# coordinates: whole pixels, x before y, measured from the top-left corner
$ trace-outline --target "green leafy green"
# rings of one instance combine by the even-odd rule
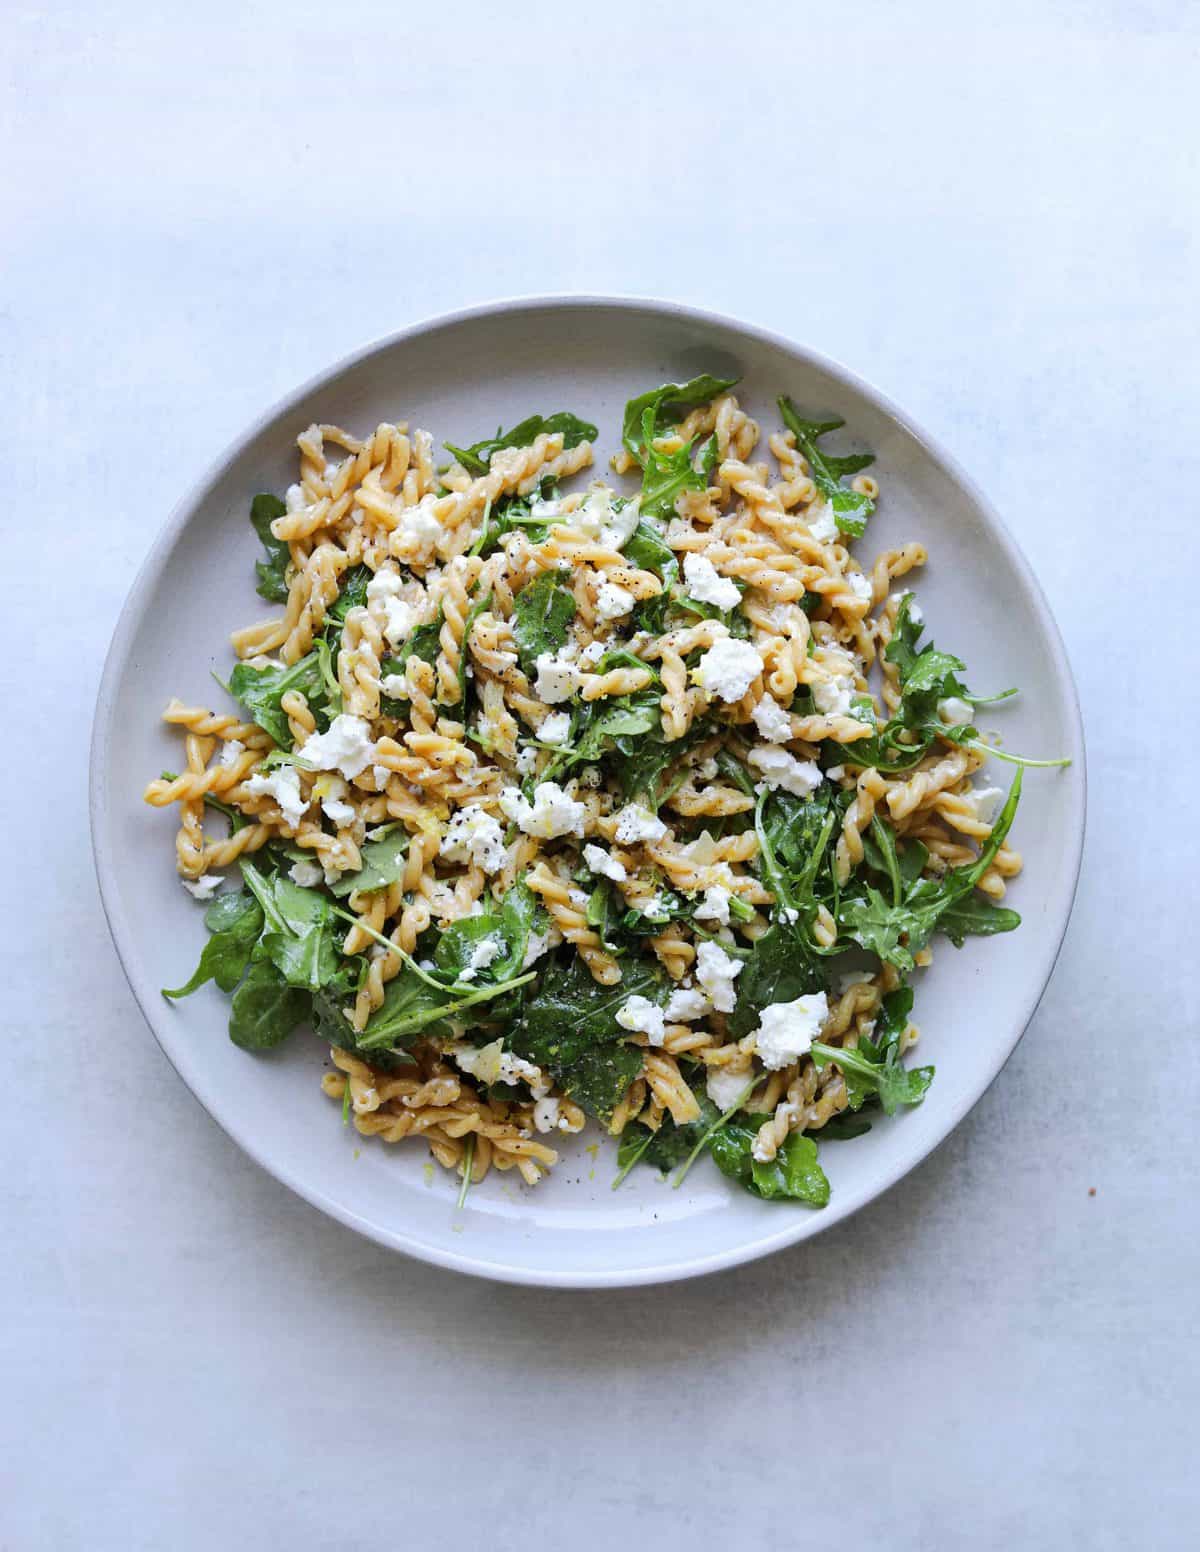
[[[211,935],[202,952],[198,966],[190,979],[182,986],[174,990],[163,989],[163,996],[173,999],[187,996],[211,979],[227,994],[234,989],[249,964],[251,953],[263,926],[263,913],[255,898],[244,890],[222,893],[208,908],[204,916],[205,925]]]
[[[574,598],[568,589],[562,586],[552,571],[542,573],[516,596],[513,609],[513,635],[521,665],[527,674],[535,674],[537,658],[544,653],[555,654],[566,642],[570,625],[576,613]]]
[[[291,559],[288,542],[274,538],[270,525],[277,518],[285,515],[287,509],[284,502],[272,494],[260,493],[254,497],[251,506],[250,521],[266,552],[266,559],[256,561],[257,593],[272,602],[286,603],[289,592],[286,574]]]
[[[491,456],[502,449],[529,446],[542,434],[562,433],[565,448],[574,448],[584,441],[594,441],[599,434],[596,427],[568,412],[558,412],[547,417],[532,415],[507,432],[499,429],[494,437],[484,439],[464,449],[448,442],[444,444],[447,449],[470,474],[483,475],[488,472]]]
[[[617,1023],[616,1014],[627,998],[638,994],[664,1006],[671,985],[657,964],[647,960],[629,963],[619,984],[608,988],[596,982],[579,955],[572,955],[567,965],[554,961],[542,976],[536,996],[526,1002],[520,1022],[510,1032],[511,1045],[518,1054],[550,1071],[568,1094],[592,1114],[609,1116],[642,1064],[641,1050],[620,1043],[627,1032]]]
[[[288,719],[280,704],[283,696],[291,690],[303,694],[314,712],[323,710],[328,697],[318,653],[315,649],[293,665],[277,668],[269,667],[255,668],[246,663],[236,664],[229,681],[230,692],[245,708],[251,719],[270,735],[279,748],[289,752],[293,747],[293,739]]]
[[[285,877],[263,875],[249,859],[243,858],[240,865],[247,885],[261,906],[267,928],[253,954],[256,960],[269,959],[290,985],[316,992],[334,977],[339,967],[339,957],[334,940],[334,914],[329,900],[316,890],[301,887]]]
[[[305,991],[288,983],[274,964],[268,961],[259,961],[252,964],[232,996],[228,1033],[232,1041],[245,1050],[261,1050],[277,1046],[310,1016],[311,1000]]]
[[[714,1133],[708,1143],[709,1150],[720,1171],[753,1194],[768,1200],[798,1200],[815,1207],[827,1206],[830,1196],[829,1182],[818,1162],[817,1144],[808,1135],[798,1132],[790,1133],[771,1162],[764,1163],[754,1159],[752,1149],[758,1131],[770,1116],[738,1114]]]
[[[683,384],[663,384],[628,401],[623,416],[622,439],[626,448],[638,462],[644,464],[647,443],[684,419],[693,410],[711,401],[735,385],[739,378],[721,379],[705,373]]]
[[[813,481],[831,507],[839,531],[853,537],[861,537],[875,505],[870,497],[844,487],[841,480],[870,466],[875,461],[871,453],[837,456],[822,451],[817,444],[820,437],[845,425],[841,418],[819,421],[802,419],[789,397],[782,396],[777,401],[784,423],[794,434],[798,449],[808,461]]]
[[[851,939],[902,971],[912,971],[916,955],[948,916],[952,938],[960,942],[966,935],[978,931],[985,934],[1011,930],[1019,924],[1017,913],[975,902],[972,892],[987,871],[1008,834],[1019,801],[1023,772],[1018,768],[1008,798],[975,862],[950,870],[940,878],[918,877],[911,881],[901,877],[899,893],[889,898],[869,883],[839,901],[837,915],[839,927]]]
[[[362,867],[358,872],[341,874],[330,887],[335,897],[344,898],[355,892],[370,892],[384,888],[399,880],[403,875],[408,848],[408,837],[406,831],[398,830],[382,838],[366,843],[361,847]]]
[[[934,1077],[934,1067],[905,1068],[892,1051],[886,1060],[873,1061],[860,1051],[831,1046],[821,1042],[814,1042],[811,1053],[814,1063],[821,1068],[834,1063],[844,1075],[851,1098],[851,1108],[857,1110],[867,1095],[876,1095],[885,1112],[891,1116],[902,1105],[920,1104]]]
[[[328,611],[328,617],[339,624],[343,624],[349,611],[353,608],[366,606],[367,588],[372,579],[373,573],[366,565],[360,564],[347,571],[341,581],[338,597]]]
[[[414,657],[431,665],[436,663],[440,649],[440,634],[443,618],[440,610],[436,620],[418,625],[408,639],[395,654],[384,659],[381,664],[381,676],[385,678],[394,675],[403,676],[406,672],[408,661]],[[404,714],[407,702],[402,698],[383,696],[381,700],[381,709],[386,716],[399,717]]]

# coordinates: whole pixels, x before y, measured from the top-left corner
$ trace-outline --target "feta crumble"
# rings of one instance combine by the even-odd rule
[[[744,967],[742,961],[729,955],[717,944],[705,940],[698,946],[695,966],[695,978],[708,994],[716,1011],[733,1012],[736,1003],[735,980]]]
[[[636,600],[632,592],[614,583],[603,582],[598,590],[596,602],[596,610],[597,618],[602,621],[610,621],[628,614],[634,607]]]
[[[626,882],[628,878],[627,869],[620,861],[598,845],[588,844],[583,849],[583,858],[586,866],[596,876],[603,877],[618,883]]]
[[[293,829],[298,826],[308,806],[307,802],[301,794],[299,772],[293,765],[283,765],[268,773],[257,772],[246,781],[246,789],[252,795],[270,797],[278,806],[285,825]]]
[[[801,797],[809,796],[821,783],[823,774],[815,761],[799,761],[791,754],[775,746],[754,746],[747,755],[748,763],[759,772],[767,785],[773,789],[782,789]]]
[[[501,1039],[497,1039],[484,1046],[477,1048],[465,1043],[457,1043],[449,1047],[449,1052],[460,1069],[484,1084],[527,1082],[536,1099],[545,1097],[551,1086],[539,1067],[503,1049]]]
[[[790,740],[792,734],[789,714],[772,696],[764,695],[755,705],[752,710],[752,720],[761,737],[771,743],[784,743]]]
[[[694,987],[677,987],[671,993],[666,1006],[665,1017],[673,1022],[692,1022],[707,1015],[712,1009],[712,1003],[704,992]]]
[[[574,800],[556,783],[541,783],[536,786],[532,806],[517,788],[509,788],[500,794],[499,803],[504,814],[526,834],[545,839],[571,834],[582,837],[586,815],[585,805]]]
[[[503,832],[498,820],[475,803],[464,807],[453,813],[439,849],[439,856],[445,860],[466,866],[477,865],[487,874],[494,874],[502,868],[506,860]]]
[[[347,779],[355,778],[374,760],[376,749],[371,739],[369,723],[360,717],[344,713],[337,715],[325,733],[311,735],[299,751],[299,757],[306,765],[319,770],[337,770]]]
[[[523,775],[532,773],[536,766],[538,758],[538,750],[530,745],[518,752],[515,762],[515,767],[518,773]]]
[[[305,888],[313,888],[319,886],[324,880],[324,870],[317,861],[305,858],[296,861],[289,869],[289,877],[299,886]]]
[[[503,954],[504,946],[501,935],[494,933],[481,939],[473,946],[466,965],[459,975],[459,980],[466,982],[475,980],[480,970],[488,967]]]
[[[625,1001],[616,1014],[616,1022],[627,1030],[645,1033],[651,1046],[662,1046],[665,1035],[664,1011],[644,996],[634,995]]]
[[[205,901],[210,899],[223,881],[222,875],[215,875],[204,874],[194,880],[181,877],[180,881],[184,888],[198,901]]]
[[[825,501],[814,513],[810,510],[806,511],[804,519],[812,536],[822,543],[830,543],[838,538],[839,532],[833,507],[830,502]]]
[[[233,765],[244,752],[246,746],[241,740],[232,739],[224,744],[219,760],[219,766],[226,767]]]
[[[400,508],[398,526],[391,534],[389,546],[393,554],[420,561],[427,561],[431,556],[435,546],[443,531],[442,525],[433,508],[437,498],[431,493],[422,498],[415,506]]]
[[[745,1068],[734,1071],[726,1067],[710,1067],[706,1074],[706,1089],[708,1097],[722,1114],[734,1106],[750,1081],[751,1073]]]
[[[767,1069],[776,1070],[790,1065],[809,1052],[813,1041],[820,1033],[828,1013],[826,993],[819,992],[784,1003],[771,1004],[760,1011],[758,1028],[755,1034],[757,1056]]]
[[[417,611],[400,597],[405,584],[398,573],[387,568],[376,572],[368,584],[366,594],[368,609],[382,618],[381,630],[393,648],[398,648],[411,636],[416,623]]]
[[[561,744],[569,737],[571,730],[571,717],[569,712],[552,713],[543,720],[537,732],[538,739],[544,743]]]
[[[938,715],[943,722],[949,725],[962,725],[971,723],[973,718],[973,708],[968,702],[958,697],[950,697],[938,701],[937,706]]]
[[[539,699],[549,704],[556,704],[569,699],[579,685],[579,672],[576,665],[562,656],[546,652],[539,655],[535,662],[535,692]]]
[[[642,805],[632,804],[622,809],[616,817],[615,841],[620,844],[632,844],[642,841],[657,841],[666,836],[667,826]]]
[[[737,702],[747,693],[751,685],[763,672],[764,662],[758,651],[748,642],[732,638],[724,638],[717,641],[701,658],[693,674],[694,682],[711,695],[715,695],[726,702]]]
[[[992,823],[1005,797],[1004,791],[998,787],[971,788],[965,795],[972,807],[976,818],[982,823],[988,824]]]
[[[707,603],[723,611],[733,610],[740,602],[741,594],[734,581],[719,574],[711,560],[694,552],[689,552],[684,557],[683,568],[688,595],[699,602]]]
[[[560,1116],[560,1100],[556,1097],[545,1097],[535,1102],[533,1113],[534,1127],[540,1133],[547,1133],[557,1129],[565,1129],[565,1118]]]
[[[723,926],[728,925],[730,919],[729,904],[732,892],[720,885],[713,885],[706,889],[703,900],[694,912],[695,920],[712,920]]]
[[[868,605],[873,601],[873,586],[870,580],[861,572],[854,572],[846,575],[845,579],[850,591],[856,599]]]

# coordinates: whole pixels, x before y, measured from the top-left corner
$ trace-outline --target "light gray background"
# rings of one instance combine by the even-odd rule
[[[342,1548],[468,1536],[504,1548],[553,1536],[583,1550],[620,1543],[1093,1549],[1194,1546],[1197,1017],[1194,788],[1196,503],[1199,13],[1187,3],[814,4],[664,6],[608,0],[577,23],[569,6],[10,4],[0,7],[0,365],[3,369],[5,858],[0,970],[8,1060],[0,1138],[0,1546],[7,1548]],[[1079,676],[1091,753],[1090,832],[1079,901],[1055,979],[1024,1042],[991,1093],[931,1161],[858,1218],[774,1260],[689,1285],[611,1294],[541,1293],[459,1279],[391,1255],[318,1216],[240,1156],[194,1103],[155,1046],[123,982],[97,903],[85,817],[87,736],[101,659],[127,586],[165,513],[208,460],[274,397],[349,348],[425,315],[492,295],[555,289],[658,293],[749,317],[841,358],[886,389],[953,449],[999,503],[1044,581]]]

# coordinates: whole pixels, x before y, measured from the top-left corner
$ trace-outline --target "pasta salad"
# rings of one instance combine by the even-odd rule
[[[185,768],[149,783],[148,803],[178,806],[177,866],[184,888],[204,904],[208,941],[178,999],[211,980],[230,997],[229,1036],[246,1051],[264,1051],[309,1026],[331,1051],[322,1087],[360,1134],[392,1142],[419,1137],[466,1188],[495,1168],[534,1184],[558,1161],[557,1139],[594,1121],[619,1140],[617,1185],[639,1162],[682,1178],[701,1154],[757,1197],[824,1205],[830,1193],[817,1145],[865,1133],[874,1114],[921,1103],[934,1069],[904,1060],[917,1038],[911,981],[939,934],[955,944],[1019,925],[1003,897],[1022,860],[1007,843],[1026,763],[982,738],[962,661],[925,640],[922,613],[905,579],[927,559],[919,542],[881,552],[865,570],[853,553],[879,498],[870,455],[829,450],[841,421],[806,418],[786,396],[766,445],[727,380],[706,376],[645,391],[626,404],[611,482],[587,479],[598,429],[570,413],[535,416],[439,460],[430,434],[389,422],[364,438],[319,424],[299,436],[299,480],[282,496],[256,495],[249,515],[263,546],[256,589],[283,612],[234,634],[229,713],[172,700],[163,715],[185,735]],[[1017,766],[1008,792],[973,779],[994,753]]]

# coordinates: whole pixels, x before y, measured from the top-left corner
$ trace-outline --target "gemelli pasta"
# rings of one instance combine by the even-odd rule
[[[853,553],[880,496],[868,454],[829,451],[840,422],[805,419],[786,397],[766,445],[725,379],[652,388],[627,404],[612,470],[623,490],[596,475],[596,428],[568,413],[539,416],[439,460],[429,433],[385,423],[365,438],[317,424],[298,437],[299,477],[283,496],[254,497],[258,591],[277,612],[233,635],[232,712],[172,701],[163,716],[184,735],[182,768],[148,784],[147,802],[177,808],[176,865],[184,887],[206,906],[207,945],[179,998],[211,980],[230,997],[230,1037],[253,1052],[310,1026],[331,1051],[322,1086],[360,1133],[394,1143],[414,1136],[466,1186],[496,1168],[535,1184],[558,1160],[558,1139],[595,1120],[619,1140],[619,1181],[639,1162],[683,1175],[701,1153],[753,1194],[822,1206],[830,1194],[817,1145],[923,1099],[934,1071],[903,1060],[917,1038],[911,981],[939,933],[951,941],[1012,930],[1020,918],[1002,901],[1022,861],[1007,843],[1025,763],[1006,792],[974,782],[988,755],[961,660],[931,645],[907,578],[927,559],[919,542],[880,552],[866,569]]]

